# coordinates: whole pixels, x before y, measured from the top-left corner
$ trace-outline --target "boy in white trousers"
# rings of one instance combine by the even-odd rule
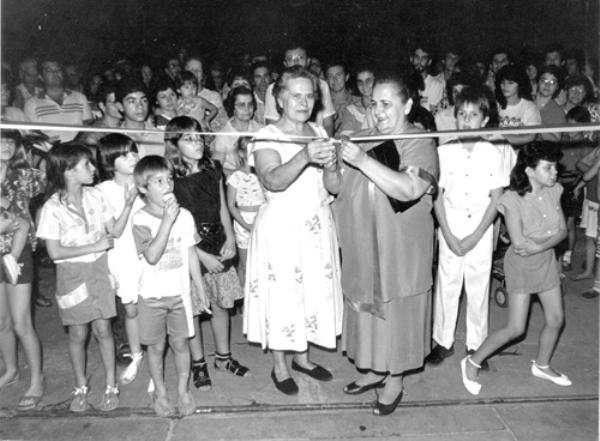
[[[430,364],[439,364],[454,352],[454,342],[459,303],[463,282],[467,298],[467,327],[466,348],[467,352],[475,351],[487,336],[488,324],[489,289],[493,247],[493,222],[497,214],[496,205],[498,199],[509,182],[509,176],[503,164],[502,151],[489,141],[477,136],[465,134],[439,147],[440,175],[438,195],[434,203],[434,210],[439,223],[439,248],[438,267],[434,299],[434,314],[433,337],[436,344],[425,361]],[[484,127],[489,121],[490,102],[483,87],[466,87],[457,97],[455,110],[458,130],[478,129]]]

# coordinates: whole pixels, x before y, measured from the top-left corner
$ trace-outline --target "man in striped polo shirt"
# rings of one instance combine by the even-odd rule
[[[42,79],[45,91],[40,92],[37,96],[33,96],[26,101],[24,111],[26,120],[30,122],[50,124],[59,124],[81,126],[85,123],[91,121],[93,117],[86,97],[81,93],[64,88],[64,73],[61,65],[57,60],[48,59],[42,62]],[[77,134],[77,131],[58,131],[48,130],[44,132],[53,140],[60,140],[60,142],[67,142],[73,140]]]

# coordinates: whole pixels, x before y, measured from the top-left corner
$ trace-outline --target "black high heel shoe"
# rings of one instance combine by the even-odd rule
[[[404,390],[401,390],[397,397],[392,403],[388,404],[384,404],[378,401],[375,402],[375,406],[373,410],[373,414],[379,416],[385,416],[390,414],[394,412],[402,398]]]

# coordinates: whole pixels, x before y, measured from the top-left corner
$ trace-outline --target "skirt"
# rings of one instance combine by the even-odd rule
[[[354,362],[357,368],[395,375],[411,370],[421,368],[424,362],[424,358],[429,354],[431,341],[431,291],[411,296],[396,298],[384,305],[386,319],[379,318],[370,313],[357,311],[346,301],[344,305],[344,323],[342,335],[342,348],[348,358]]]
[[[524,294],[532,294],[546,291],[560,285],[560,275],[554,249],[550,249],[540,253],[531,256],[523,257],[516,254],[512,246],[507,251],[504,258],[504,268],[506,288],[509,293]]]
[[[242,299],[244,296],[238,275],[234,267],[230,268],[220,273],[206,273],[202,275],[205,291],[211,304],[215,304],[224,309],[228,309],[233,307],[236,300]],[[191,297],[192,301],[192,310],[194,315],[201,314],[199,297],[196,289],[192,283]]]

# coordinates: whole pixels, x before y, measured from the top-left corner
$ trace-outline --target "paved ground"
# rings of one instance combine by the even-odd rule
[[[553,359],[553,366],[569,375],[574,383],[572,387],[562,388],[531,376],[529,369],[530,361],[535,355],[538,335],[542,322],[542,312],[538,301],[532,305],[528,335],[524,339],[490,360],[490,371],[481,375],[483,390],[477,398],[464,391],[460,378],[459,361],[464,351],[464,314],[459,320],[455,355],[442,364],[407,377],[405,398],[394,414],[384,418],[372,416],[370,408],[375,396],[373,392],[358,396],[343,395],[342,386],[354,379],[355,369],[339,351],[312,350],[313,359],[331,369],[335,377],[331,383],[320,383],[300,374],[295,375],[301,391],[296,397],[286,397],[275,389],[270,379],[270,356],[258,347],[247,344],[241,332],[241,316],[233,316],[232,337],[234,356],[252,368],[252,377],[240,378],[210,369],[214,386],[210,392],[193,391],[199,408],[195,415],[182,419],[161,419],[153,416],[146,391],[148,377],[146,366],[133,384],[121,387],[121,407],[110,414],[92,410],[82,416],[68,413],[72,377],[64,331],[60,324],[55,307],[36,310],[36,324],[43,342],[46,383],[46,394],[38,410],[20,413],[14,408],[25,388],[28,372],[21,353],[21,381],[0,390],[0,439],[15,440],[208,440],[282,440],[379,439],[472,441],[477,440],[518,440],[527,441],[548,440],[589,441],[598,439],[598,299],[586,300],[578,294],[591,285],[591,280],[576,282],[567,279],[564,285],[567,324]],[[89,346],[88,372],[91,404],[99,404],[104,382],[96,342],[92,340]],[[490,309],[490,328],[497,328],[505,321],[506,310],[492,302]],[[52,290],[52,273],[48,270],[44,274],[43,289]],[[172,355],[167,355],[167,377],[172,379],[174,370]],[[207,353],[213,350],[210,329],[205,325]],[[575,267],[580,266],[578,254]]]

